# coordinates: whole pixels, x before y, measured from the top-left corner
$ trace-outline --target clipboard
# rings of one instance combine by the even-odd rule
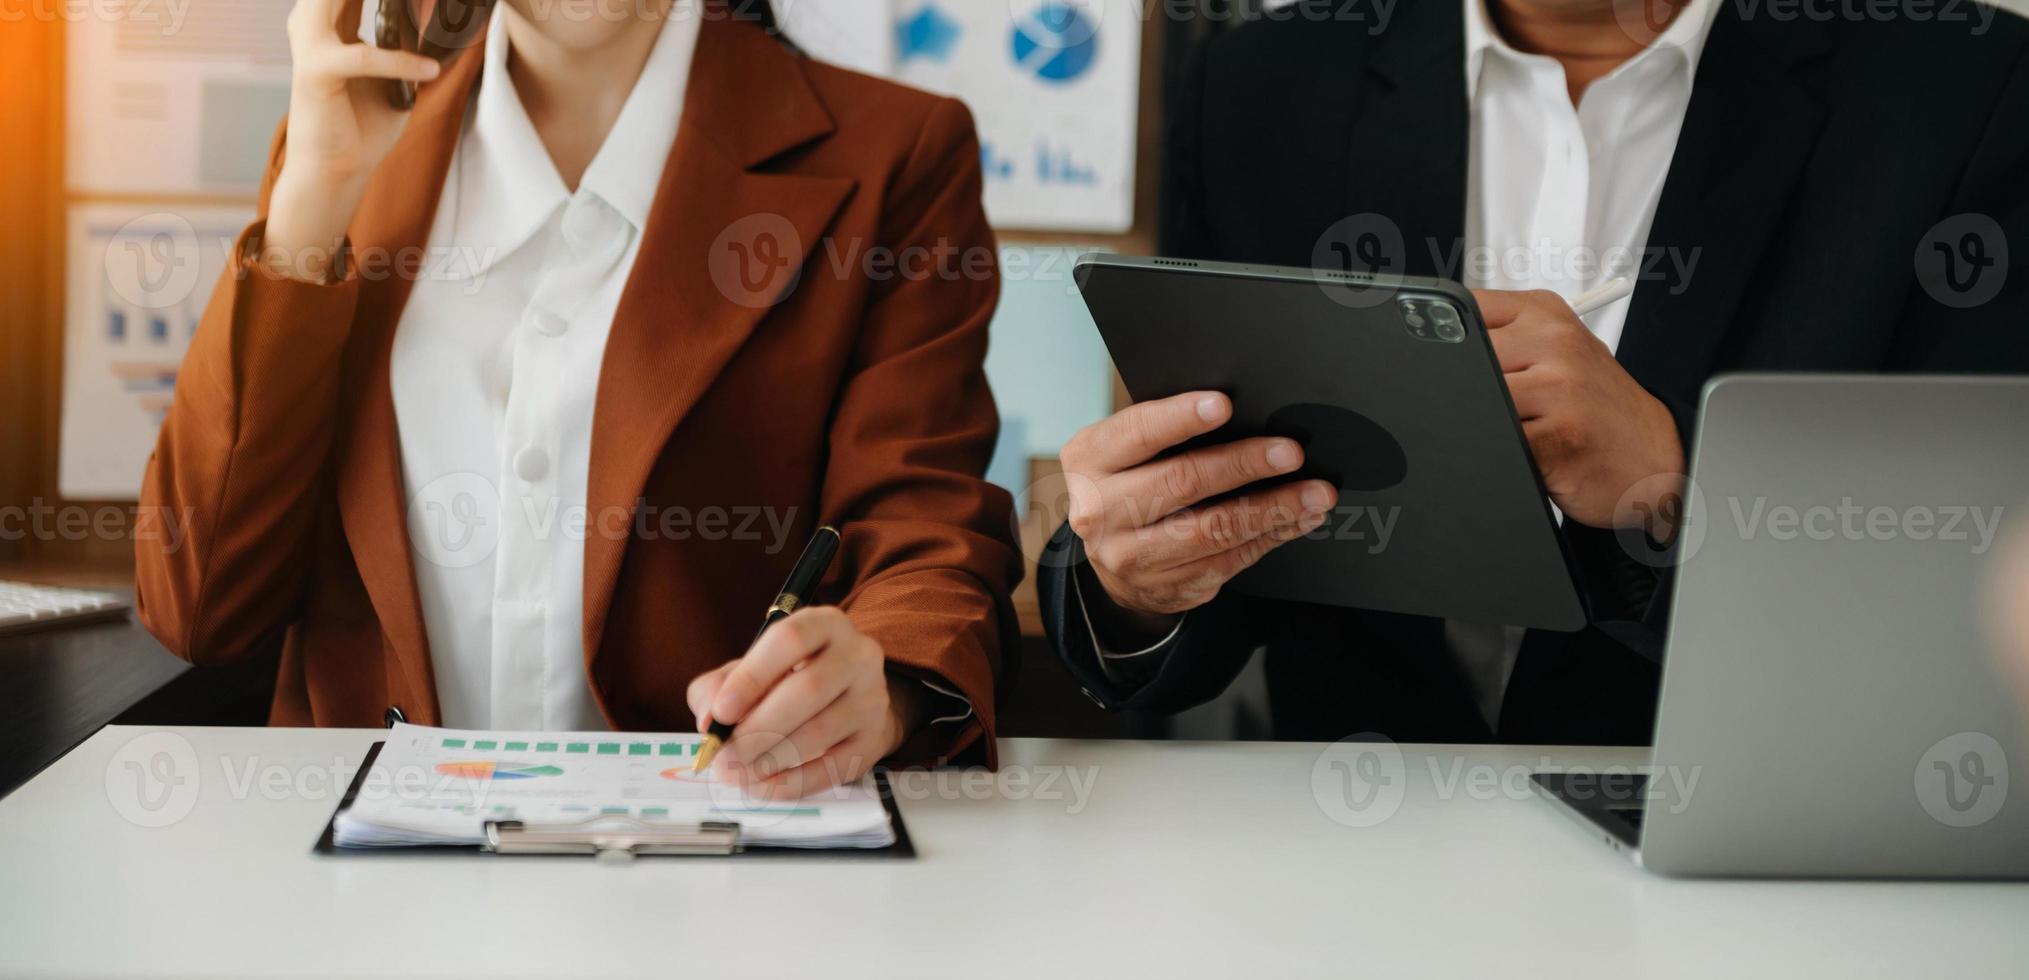
[[[591,856],[603,861],[626,861],[638,856],[678,856],[701,858],[915,859],[916,852],[885,772],[874,772],[875,786],[895,833],[895,842],[882,848],[808,848],[747,845],[740,842],[737,823],[705,823],[694,827],[660,828],[643,824],[631,829],[614,830],[612,821],[601,821],[601,831],[559,826],[527,827],[513,821],[488,823],[489,845],[437,845],[341,849],[335,842],[336,819],[353,805],[385,742],[374,742],[312,849],[315,854],[346,857],[401,856],[417,857],[481,854],[519,857]]]

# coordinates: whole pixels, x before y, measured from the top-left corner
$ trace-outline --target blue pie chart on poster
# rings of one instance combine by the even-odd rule
[[[1042,5],[1015,23],[1012,36],[1012,55],[1017,66],[1044,81],[1056,83],[1070,82],[1085,74],[1095,59],[1097,51],[1097,24],[1075,4],[1054,0]]]

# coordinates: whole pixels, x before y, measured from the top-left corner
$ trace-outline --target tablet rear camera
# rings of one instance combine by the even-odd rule
[[[1421,340],[1454,344],[1462,342],[1466,334],[1456,308],[1443,300],[1414,299],[1404,298],[1399,303],[1405,325],[1412,334]]]

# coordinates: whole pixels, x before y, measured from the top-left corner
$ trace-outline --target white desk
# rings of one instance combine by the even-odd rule
[[[0,975],[255,977],[1017,976],[1235,976],[1310,974],[1398,976],[2022,976],[2029,967],[2029,885],[1668,881],[1645,874],[1540,801],[1462,781],[1443,799],[1454,762],[1524,772],[1545,754],[1521,749],[1405,750],[1406,798],[1390,819],[1362,829],[1333,822],[1312,793],[1320,745],[1010,741],[1007,761],[1034,774],[1022,797],[1036,796],[1043,767],[1070,767],[1094,780],[1079,813],[1062,775],[1053,788],[1066,798],[963,798],[983,777],[952,774],[899,786],[918,860],[641,860],[614,867],[572,858],[320,858],[309,851],[341,788],[324,785],[333,765],[356,765],[374,731],[179,729],[199,761],[197,801],[178,823],[150,830],[123,818],[109,798],[107,773],[118,749],[147,730],[108,728],[0,804]],[[231,775],[264,770],[318,773],[268,796],[256,782],[235,800]],[[1640,754],[1622,750],[1550,750],[1553,762],[1580,767],[1636,763]]]

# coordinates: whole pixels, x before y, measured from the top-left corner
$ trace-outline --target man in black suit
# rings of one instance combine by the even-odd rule
[[[1700,389],[1716,374],[1735,371],[2006,372],[2029,370],[2029,275],[2008,269],[2007,248],[2029,249],[2029,21],[1973,3],[1873,5],[1696,0],[1431,0],[1367,7],[1304,2],[1216,38],[1196,51],[1170,113],[1162,233],[1165,255],[1290,266],[1334,264],[1510,287],[1549,283],[1550,292],[1479,292],[1498,356],[1552,500],[1560,508],[1595,627],[1566,635],[1223,595],[1221,585],[1273,548],[1330,520],[1338,496],[1318,480],[1241,489],[1301,465],[1295,444],[1262,438],[1165,456],[1165,449],[1219,427],[1231,405],[1203,392],[1135,406],[1080,433],[1061,454],[1073,487],[1068,521],[1043,558],[1039,584],[1054,645],[1089,695],[1107,707],[1173,712],[1218,696],[1261,647],[1276,738],[1327,739],[1374,731],[1398,740],[1645,744],[1651,737],[1667,602],[1673,514]],[[1600,278],[1599,267],[1637,279],[1636,293],[1605,319],[1580,320],[1564,302]],[[1532,241],[1618,257],[1546,273]]]

